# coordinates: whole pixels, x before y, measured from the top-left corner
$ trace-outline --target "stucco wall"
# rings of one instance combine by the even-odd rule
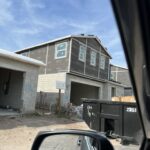
[[[0,106],[3,107],[9,106],[14,109],[20,109],[22,106],[22,102],[21,98],[22,94],[23,80],[23,72],[20,72],[6,69],[0,68]]]
[[[0,57],[0,67],[3,68],[19,71],[24,72],[23,79],[22,95],[21,98],[22,103],[22,107],[21,109],[22,113],[33,113],[35,110],[35,106],[36,94],[37,88],[38,72],[39,68],[38,66],[14,60],[3,57]],[[12,101],[15,101],[15,99],[12,99]]]
[[[111,100],[111,89],[113,86],[116,90],[116,96],[124,96],[124,86],[118,84],[112,83],[114,82],[109,82],[108,84],[107,82],[108,93],[106,98],[108,99],[106,100]]]
[[[66,85],[65,96],[64,103],[66,103],[70,102],[71,87],[71,83],[73,82],[77,83],[81,83],[81,84],[93,86],[99,88],[99,93],[98,97],[99,99],[103,99],[103,82],[99,82],[92,80],[76,76],[68,74],[67,73],[66,81]]]

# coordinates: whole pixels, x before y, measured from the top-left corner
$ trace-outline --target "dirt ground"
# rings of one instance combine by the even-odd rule
[[[47,130],[62,129],[88,129],[87,125],[83,122],[75,120],[73,120],[65,118],[60,118],[53,115],[49,116],[37,116],[31,115],[33,116],[15,117],[0,117],[0,150],[12,150],[12,148],[16,150],[27,150],[31,149],[32,144],[34,140],[34,139],[39,131]]]
[[[39,131],[61,129],[82,129],[86,130],[90,129],[88,127],[83,121],[72,119],[63,118],[57,117],[54,115],[47,116],[43,116],[29,115],[31,116],[15,117],[0,117],[0,150],[13,150],[11,149],[20,150],[30,150],[35,137]],[[113,145],[116,145],[116,149],[119,150],[126,150],[130,147],[120,148],[120,146],[117,141],[112,140]],[[137,149],[137,147],[131,147],[133,150],[133,148]]]

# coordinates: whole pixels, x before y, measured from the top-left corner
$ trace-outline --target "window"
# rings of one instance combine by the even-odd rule
[[[63,42],[65,43],[56,44],[55,47],[55,59],[64,58],[65,58],[67,53],[66,54],[67,50],[67,42]]]
[[[111,97],[115,97],[116,95],[116,89],[117,88],[113,87],[111,89]]]
[[[111,78],[111,80],[116,81],[116,72],[111,72],[110,80]]]
[[[96,52],[92,51],[90,57],[90,65],[96,66]]]
[[[79,60],[83,62],[85,62],[86,58],[86,47],[85,46],[81,46],[80,44],[79,55]]]
[[[105,69],[105,57],[106,56],[102,55],[100,57],[100,67],[101,69]]]

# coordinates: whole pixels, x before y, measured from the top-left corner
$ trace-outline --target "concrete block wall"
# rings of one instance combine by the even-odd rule
[[[56,100],[58,97],[58,91],[60,90],[56,89],[56,81],[61,81],[65,83],[66,81],[66,73],[57,73],[53,74],[49,74],[39,75],[38,80],[37,92],[38,92],[36,101],[39,102],[41,98],[40,92],[43,92],[44,94],[44,102],[46,102],[50,107],[50,109],[52,105],[56,104]],[[63,90],[61,90],[61,100],[62,104],[64,100],[64,95],[65,91]]]
[[[19,71],[20,71],[24,73],[23,81],[22,94],[21,99],[22,103],[22,107],[20,108],[23,114],[24,113],[31,113],[35,112],[35,106],[37,87],[38,76],[39,66],[34,65],[18,61],[3,57],[0,57],[0,67],[3,68]],[[15,102],[15,99],[12,99],[12,101],[14,100]]]
[[[67,74],[66,80],[66,84],[65,97],[64,103],[66,103],[70,102],[71,85],[71,82],[74,82],[83,84],[97,87],[99,88],[99,99],[103,99],[103,82],[100,82],[92,80],[85,78],[80,77],[73,75]]]
[[[117,84],[116,84],[112,82],[111,82],[109,83],[108,84],[108,100],[111,100],[111,89],[113,86],[116,90],[116,96],[124,96],[124,86]]]
[[[21,108],[22,106],[22,102],[21,98],[22,94],[23,80],[23,74],[22,72],[14,71],[2,68],[0,68],[0,105],[1,107],[5,107],[7,106],[14,109],[18,109],[17,110]],[[6,85],[8,88],[8,90],[7,90]],[[7,91],[6,93],[6,89]]]

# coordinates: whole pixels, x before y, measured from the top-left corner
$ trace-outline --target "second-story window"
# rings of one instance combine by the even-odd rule
[[[96,66],[96,52],[92,51],[90,57],[90,65],[95,66]]]
[[[101,53],[100,60],[100,69],[103,69],[104,71],[105,67],[105,59],[106,59],[104,55],[102,54]]]
[[[63,43],[56,44],[55,47],[55,59],[65,58],[67,54],[67,42],[63,42]]]
[[[79,53],[79,60],[83,62],[85,62],[86,58],[86,47],[81,45],[80,44]]]

